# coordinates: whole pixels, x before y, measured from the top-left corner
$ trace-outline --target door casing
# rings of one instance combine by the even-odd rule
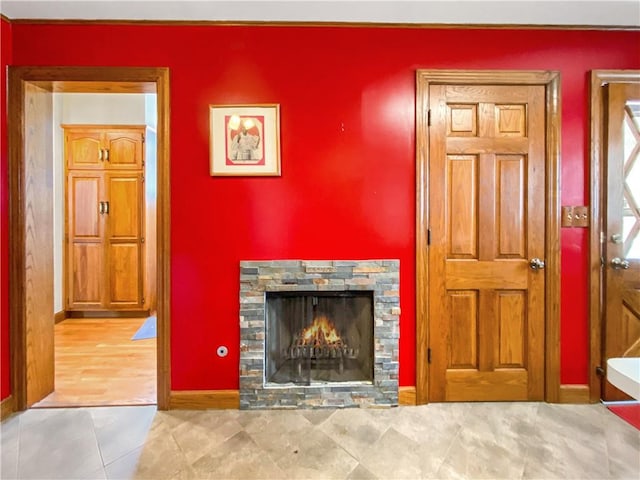
[[[589,374],[590,398],[591,402],[598,402],[601,397],[601,377],[598,372],[599,367],[603,367],[603,338],[605,325],[603,321],[603,308],[604,303],[602,273],[602,245],[601,232],[604,232],[604,213],[603,208],[605,153],[603,148],[606,148],[604,122],[604,103],[603,85],[617,83],[640,83],[640,70],[593,70],[591,74],[590,97],[590,119],[591,127],[590,156],[590,194],[591,208],[589,264],[590,268],[589,284],[590,288],[589,313],[590,351]]]
[[[560,74],[554,71],[452,70],[418,70],[416,76],[417,91],[416,102],[416,259],[416,404],[423,404],[429,401],[429,379],[428,348],[429,344],[428,287],[429,283],[428,258],[429,195],[428,187],[429,173],[429,133],[428,122],[429,100],[429,86],[434,84],[495,85],[507,84],[526,85],[541,85],[545,86],[546,154],[545,172],[546,178],[545,247],[546,275],[545,300],[545,401],[556,402],[560,400],[560,335],[559,314],[560,292],[560,208],[559,204],[560,118]]]
[[[156,93],[158,121],[157,212],[157,408],[163,410],[169,408],[170,379],[170,178],[169,119],[169,68],[123,67],[9,67],[9,183],[9,278],[11,349],[11,386],[15,409],[19,411],[27,409],[27,381],[38,381],[28,377],[26,349],[30,333],[27,328],[29,311],[24,292],[24,286],[27,279],[27,259],[25,227],[29,208],[29,191],[24,188],[25,176],[25,143],[28,126],[25,122],[25,101],[27,97],[25,86],[34,85],[48,92],[101,93]]]

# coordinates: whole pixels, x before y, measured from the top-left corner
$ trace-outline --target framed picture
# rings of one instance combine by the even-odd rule
[[[279,104],[257,104],[255,105],[210,105],[210,175],[215,176],[280,176],[280,153]]]

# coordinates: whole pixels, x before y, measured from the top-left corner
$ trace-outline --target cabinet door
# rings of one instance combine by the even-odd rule
[[[65,130],[65,150],[66,164],[68,169],[103,169],[105,152],[103,145],[102,136],[102,131],[93,129],[79,128],[70,128]]]
[[[143,146],[143,134],[142,130],[132,129],[110,129],[105,131],[104,146],[106,153],[105,164],[107,169],[116,169],[121,170],[125,169],[138,170],[142,168],[144,155]]]
[[[104,300],[103,288],[104,280],[104,253],[103,236],[105,219],[100,205],[103,200],[103,174],[99,172],[84,171],[86,172],[69,172],[67,178],[67,295],[67,309],[74,310],[81,310],[98,308],[102,307]]]
[[[139,307],[143,305],[143,248],[144,195],[143,176],[138,172],[108,172],[105,177],[108,200],[108,226],[106,239],[108,279],[108,297],[106,307],[120,309]]]

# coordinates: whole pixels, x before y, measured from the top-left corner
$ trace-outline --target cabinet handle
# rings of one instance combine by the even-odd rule
[[[99,161],[103,161],[103,150],[101,149],[99,149],[99,152],[98,157]]]
[[[107,202],[104,202],[105,206],[104,211],[104,213],[109,214],[109,201],[105,201]]]
[[[109,161],[109,149],[105,149],[104,152],[106,162],[107,161]]]
[[[99,214],[104,214],[104,202],[100,201],[102,202],[99,202]]]

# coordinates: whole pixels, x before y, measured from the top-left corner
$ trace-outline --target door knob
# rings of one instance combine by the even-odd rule
[[[531,269],[535,270],[544,269],[545,267],[545,261],[538,258],[534,258],[530,260],[529,265]]]
[[[614,269],[629,269],[630,265],[628,260],[622,259],[618,257],[614,257],[610,262],[611,267]]]

